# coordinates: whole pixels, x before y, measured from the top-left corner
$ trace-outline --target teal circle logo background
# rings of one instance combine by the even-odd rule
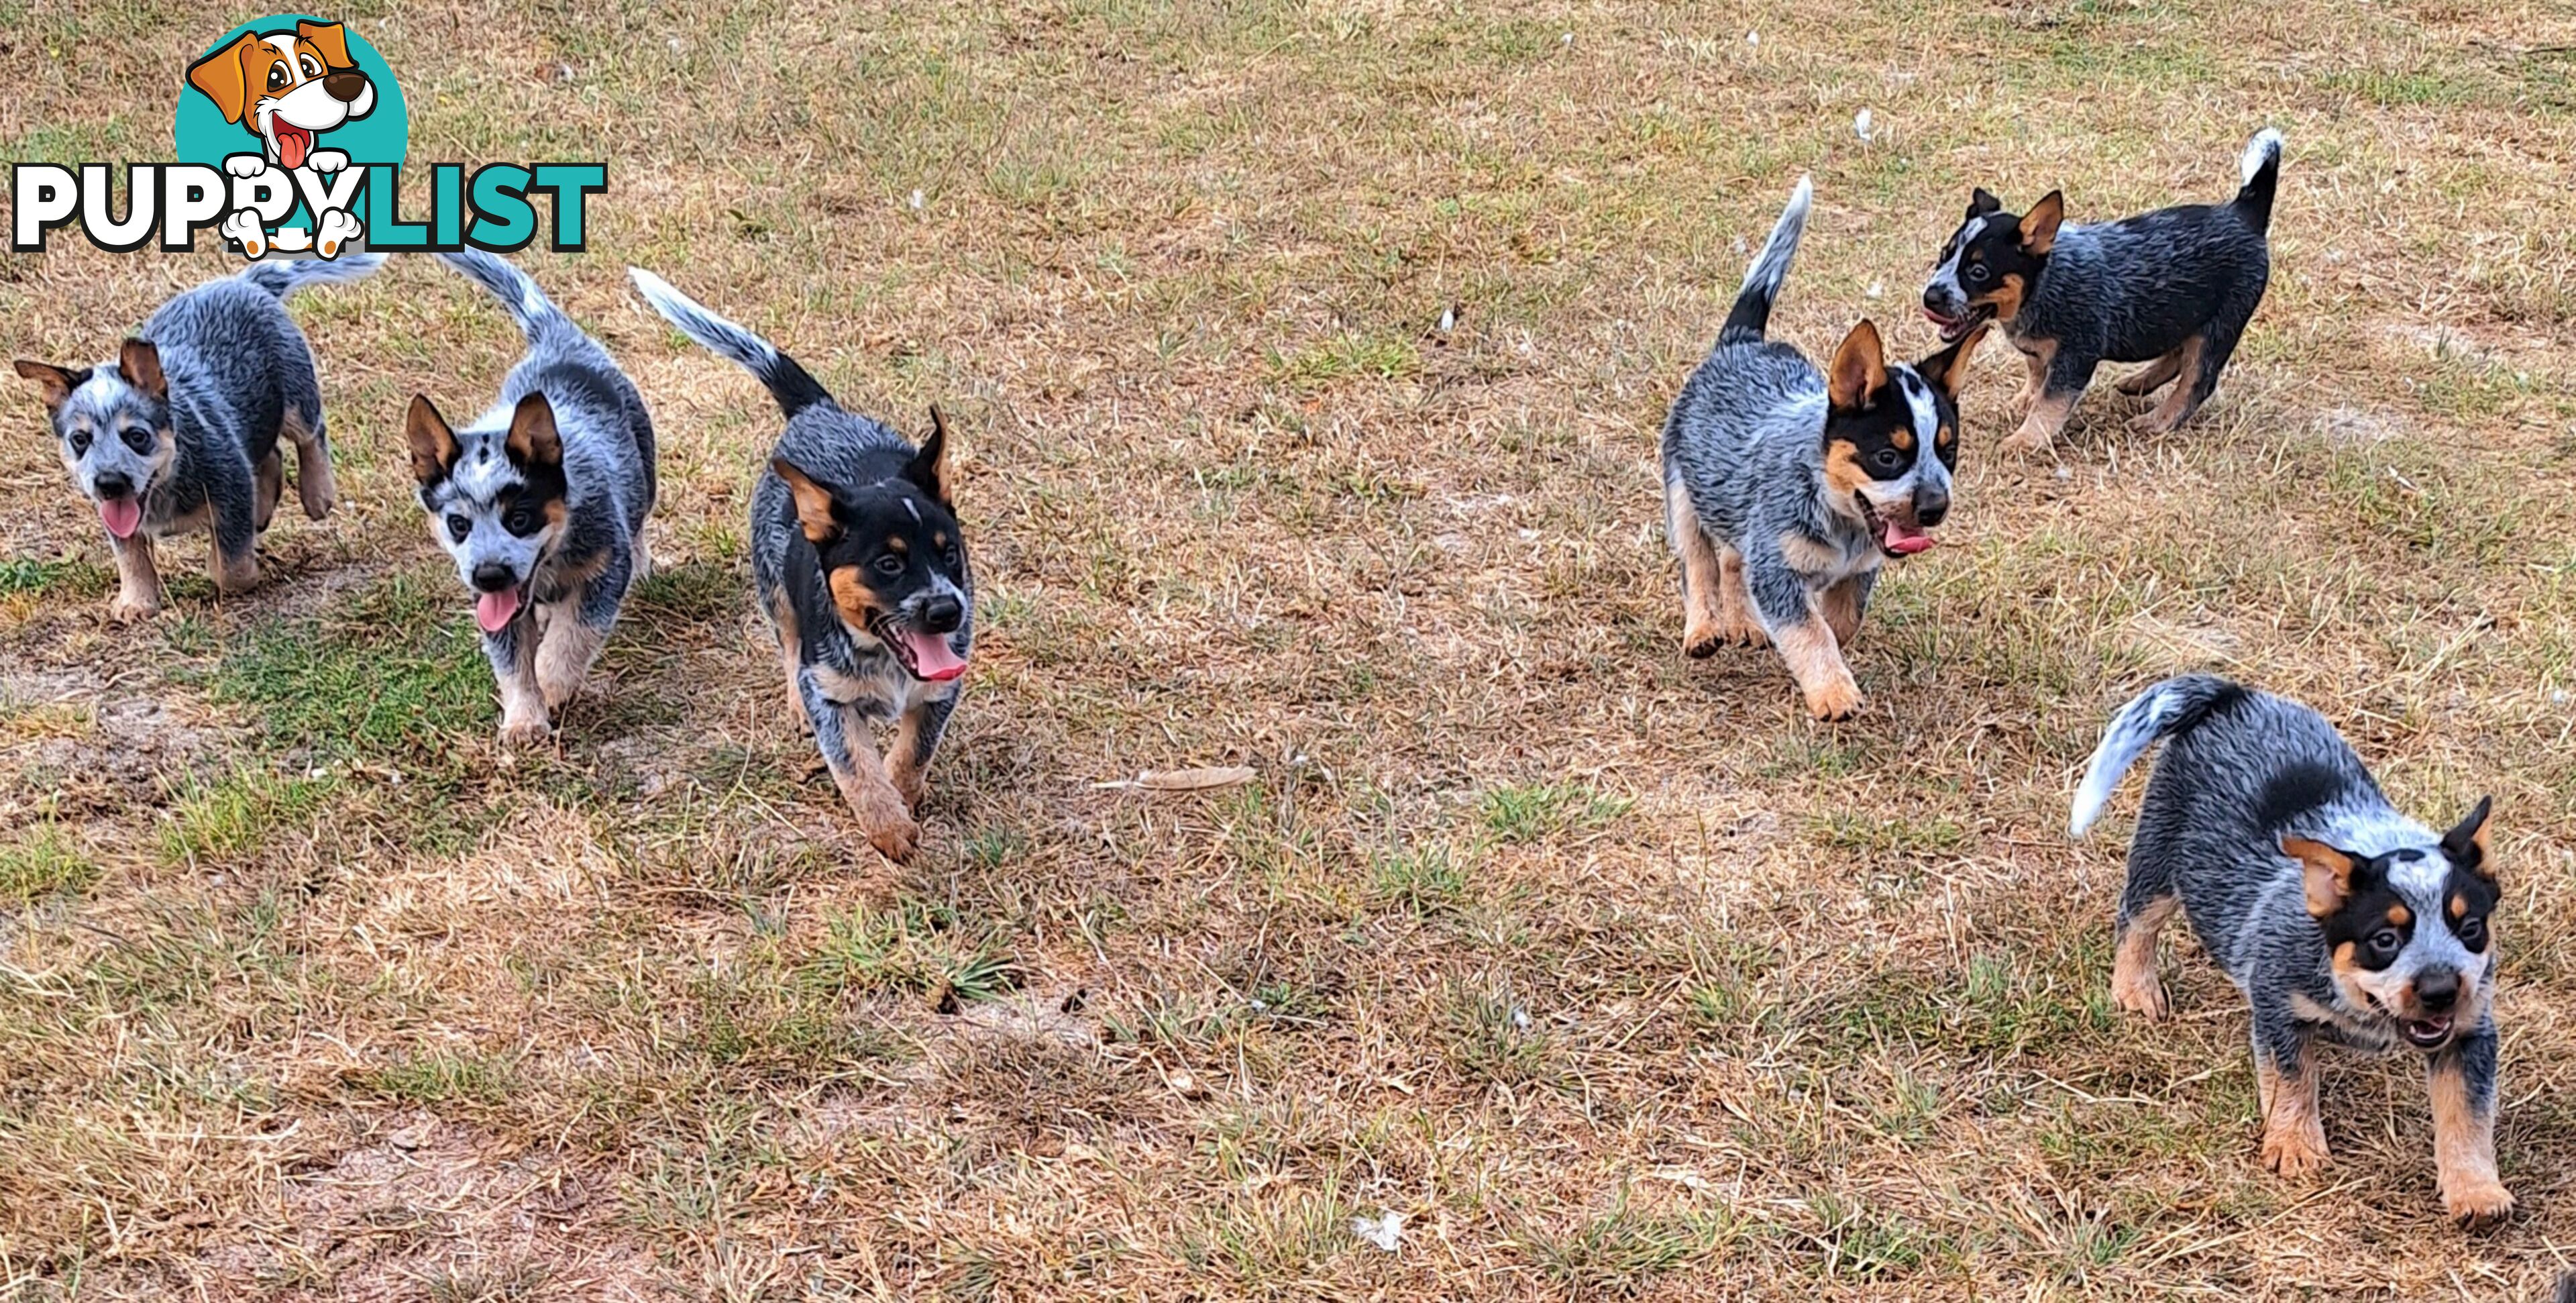
[[[342,24],[351,63],[373,83],[377,98],[372,111],[318,137],[314,147],[341,150],[355,167],[404,162],[408,144],[407,106],[390,66],[354,24]],[[227,121],[218,105],[186,80],[185,67],[178,74],[179,92],[174,124],[175,161],[221,168],[228,155],[264,152],[264,141],[244,124]],[[190,64],[231,45],[244,33],[293,33],[297,22],[325,23],[339,21],[314,15],[281,14],[238,25],[204,48]]]

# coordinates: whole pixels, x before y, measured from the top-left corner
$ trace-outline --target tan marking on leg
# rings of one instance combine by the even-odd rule
[[[120,580],[118,593],[109,606],[111,618],[120,622],[133,622],[149,618],[159,611],[163,598],[163,589],[154,561],[154,546],[150,536],[139,531],[127,539],[110,539]]]
[[[2454,1061],[2437,1062],[2428,1080],[2434,1127],[2438,1185],[2446,1215],[2472,1226],[2499,1221],[2510,1215],[2515,1201],[2499,1180],[2495,1162],[2492,1112],[2480,1113],[2473,1103],[2466,1078]]]
[[[1862,621],[1859,592],[1860,576],[1854,576],[1843,579],[1825,589],[1819,599],[1820,614],[1833,634],[1839,647],[1848,647],[1856,636]]]
[[[1719,550],[1718,615],[1718,637],[1727,644],[1750,648],[1768,646],[1769,636],[1758,619],[1746,584],[1744,564],[1740,553],[1732,547],[1724,547]]]
[[[2197,385],[2204,340],[2203,336],[2193,335],[2176,351],[2180,377],[2156,408],[2130,422],[2133,428],[2153,434],[2169,433],[2178,427],[2188,414]]]
[[[927,760],[916,762],[921,724],[927,712],[922,707],[903,713],[898,723],[887,765],[889,778],[909,807],[917,810],[926,795]]]
[[[2157,939],[2160,931],[2180,908],[2179,896],[2170,895],[2157,898],[2127,924],[2116,940],[2115,963],[2110,987],[2117,1007],[2153,1020],[2166,1016],[2170,1007],[2156,970]]]
[[[2258,1097],[2263,1101],[2264,1123],[2261,1156],[2264,1166],[2288,1178],[2309,1176],[2331,1163],[2318,1106],[2318,1073],[2315,1054],[2304,1054],[2301,1072],[2284,1074],[2274,1062],[2258,1061]]]
[[[2035,339],[2025,343],[2019,340],[2010,340],[2021,354],[2026,368],[2026,382],[2014,404],[2026,412],[2036,402],[2044,387],[2046,373],[2058,348],[2056,340]]]
[[[2116,387],[2119,393],[2131,396],[2143,396],[2170,382],[2181,372],[2183,346],[2179,346],[2151,362],[2142,370],[2119,382]]]
[[[559,710],[580,693],[588,670],[606,642],[607,631],[591,628],[577,618],[573,603],[566,602],[538,614],[548,617],[535,662],[535,679],[548,712]]]
[[[257,585],[258,565],[255,545],[238,557],[226,555],[219,543],[211,543],[210,547],[211,573],[219,593],[223,595],[235,595],[249,591]]]
[[[295,413],[290,412],[281,424],[280,437],[294,446],[297,453],[296,483],[302,508],[310,520],[323,520],[337,505],[336,479],[327,448],[302,422]]]
[[[845,709],[837,711],[853,764],[852,772],[834,772],[836,783],[874,848],[889,859],[899,861],[908,857],[919,840],[919,827],[912,817],[906,799],[889,778],[886,767],[867,728],[854,711]]]
[[[1706,657],[1715,652],[1723,636],[1719,587],[1721,566],[1717,551],[1701,525],[1679,480],[1667,485],[1668,528],[1674,540],[1682,567],[1685,610],[1684,651],[1689,657]]]
[[[2046,454],[2070,418],[2075,405],[2076,395],[2040,396],[2032,405],[2028,414],[2013,435],[2003,440],[1999,446],[2002,450],[2031,455]]]
[[[498,676],[502,713],[500,739],[505,745],[523,747],[541,745],[550,739],[551,730],[547,707],[534,670],[540,634],[532,618],[517,640],[515,663],[509,672]]]
[[[801,729],[811,731],[814,725],[806,710],[801,683],[800,632],[793,606],[782,590],[772,601],[772,613],[787,686],[787,697],[794,717]]]
[[[1833,631],[1819,614],[1811,611],[1807,618],[1797,624],[1771,629],[1772,639],[1803,692],[1809,713],[1819,720],[1848,720],[1862,705],[1862,695],[1841,656]]]
[[[255,470],[256,494],[254,525],[257,532],[264,532],[270,525],[283,490],[283,461],[279,453],[273,448]]]

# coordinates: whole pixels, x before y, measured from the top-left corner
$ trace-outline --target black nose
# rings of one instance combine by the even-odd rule
[[[1950,507],[1950,498],[1947,492],[1938,490],[1919,491],[1915,498],[1915,513],[1918,524],[1926,529],[1939,525]]]
[[[2418,1004],[2428,1012],[2442,1012],[2450,1010],[2456,1003],[2460,992],[2460,983],[2458,974],[2446,971],[2425,973],[2417,979],[2415,989]]]
[[[133,481],[123,473],[107,472],[96,476],[93,482],[96,493],[101,499],[121,499],[134,495]]]
[[[955,597],[942,595],[931,599],[922,606],[921,621],[927,632],[946,633],[956,631],[963,619],[963,604]]]
[[[1927,286],[1922,295],[1922,302],[1926,308],[1936,312],[1946,312],[1948,295],[1936,286]]]
[[[352,102],[363,94],[367,84],[364,75],[353,71],[329,73],[322,80],[325,91],[335,99],[344,103]]]
[[[476,567],[471,576],[474,587],[483,592],[498,593],[516,586],[516,575],[506,566],[494,563],[487,563]]]

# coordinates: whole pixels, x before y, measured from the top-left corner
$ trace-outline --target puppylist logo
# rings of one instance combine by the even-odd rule
[[[542,228],[555,251],[580,251],[586,244],[586,200],[606,188],[604,163],[488,164],[469,172],[464,164],[431,164],[427,221],[404,220],[407,107],[391,69],[371,44],[345,24],[305,15],[274,15],[233,28],[188,65],[178,95],[173,131],[175,162],[125,165],[124,212],[117,214],[111,163],[17,163],[13,170],[13,250],[41,253],[51,230],[74,223],[94,246],[127,252],[155,243],[162,252],[192,251],[199,231],[210,227],[247,259],[309,252],[329,260],[351,250],[516,252],[540,236],[540,197],[551,220]]]

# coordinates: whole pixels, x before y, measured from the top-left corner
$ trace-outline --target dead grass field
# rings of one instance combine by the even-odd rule
[[[664,433],[656,575],[548,756],[504,757],[464,601],[411,504],[399,415],[414,390],[472,411],[518,349],[501,313],[426,259],[295,303],[322,359],[345,509],[319,526],[282,512],[256,595],[218,604],[188,541],[172,609],[148,628],[106,623],[107,551],[18,393],[0,470],[0,1298],[565,1299],[2535,1298],[2576,1249],[2576,549],[2566,522],[2576,477],[2576,14],[2524,0],[1439,5],[1413,1],[656,6],[366,3],[350,11],[410,94],[414,159],[608,158],[590,254],[522,259],[631,369]],[[2126,432],[2134,401],[2097,389],[2053,465],[1998,461],[2019,362],[1990,350],[1971,389],[1961,505],[1938,550],[1894,572],[1854,657],[1871,708],[1851,725],[1812,726],[1768,654],[1686,663],[1653,471],[1657,425],[1795,176],[1813,170],[1819,207],[1775,330],[1817,352],[1863,311],[1928,352],[1912,296],[1974,182],[2021,202],[2062,183],[2079,219],[2232,190],[2241,142],[2268,121],[2288,136],[2271,293],[2211,409],[2175,438]],[[2310,700],[2347,728],[2406,807],[2442,819],[2491,790],[2504,866],[2502,1168],[2522,1213],[2484,1236],[2442,1224],[2419,1073],[2405,1061],[2331,1063],[2328,1180],[2292,1185],[2258,1171],[2242,1004],[2196,953],[2167,956],[2179,1019],[2150,1028],[2110,1007],[2108,922],[2134,790],[2085,846],[2062,836],[2071,780],[2111,706],[2156,675],[2209,666]],[[647,265],[797,351],[845,401],[918,430],[933,399],[953,413],[984,601],[978,663],[911,865],[877,860],[792,731],[746,590],[746,489],[776,421],[753,382],[662,328],[625,289],[624,263]],[[0,137],[11,160],[160,157],[181,65],[239,12],[0,0]],[[223,261],[68,250],[0,262],[7,353],[81,359]],[[1147,768],[1249,764],[1251,786],[1188,796],[1103,787]],[[1396,1253],[1363,1242],[1353,1218],[1404,1214]]]

